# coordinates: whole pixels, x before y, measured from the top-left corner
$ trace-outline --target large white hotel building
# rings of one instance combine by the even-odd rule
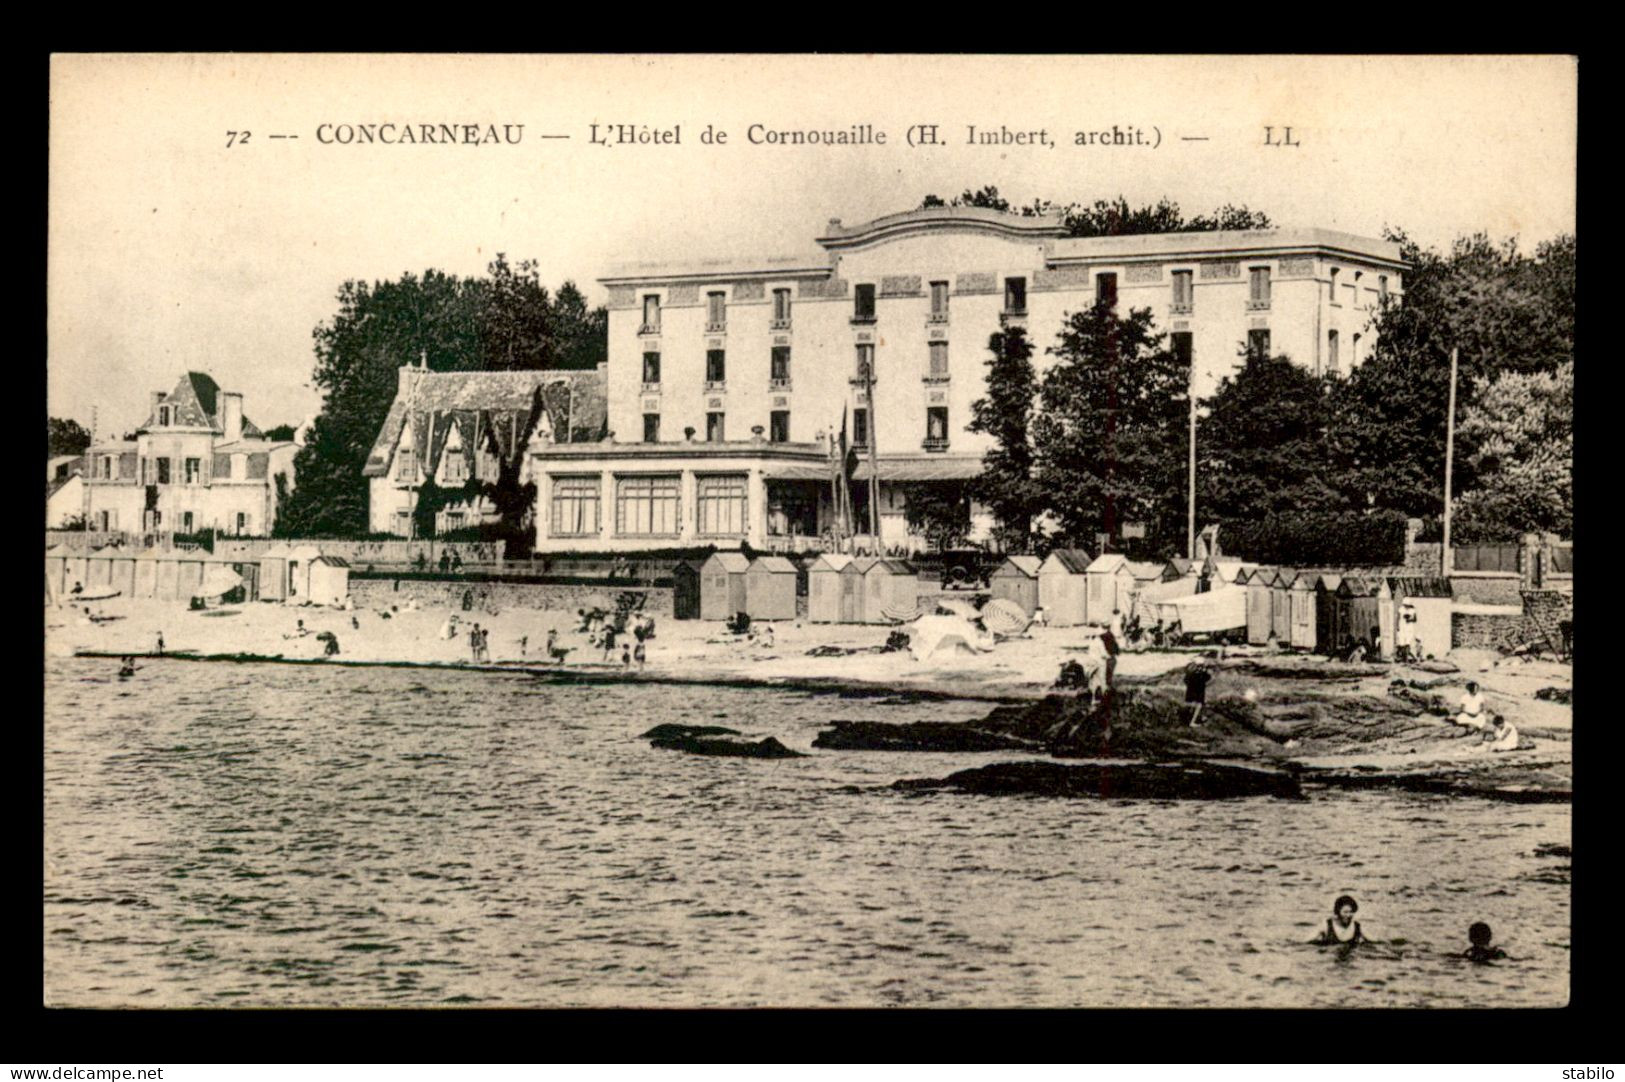
[[[1348,371],[1368,354],[1378,306],[1401,295],[1404,265],[1394,243],[1315,228],[1069,238],[1059,217],[1024,217],[979,208],[939,207],[891,215],[855,226],[831,220],[808,256],[672,266],[633,266],[600,281],[608,288],[607,439],[590,443],[530,445],[529,475],[537,482],[537,550],[643,550],[707,544],[789,550],[813,547],[834,521],[827,442],[843,424],[859,446],[874,445],[879,460],[882,543],[909,544],[900,485],[913,481],[962,482],[978,473],[989,439],[967,431],[972,403],[984,394],[989,336],[1014,321],[1026,325],[1040,371],[1067,316],[1111,296],[1121,309],[1150,308],[1158,331],[1193,359],[1198,395],[1209,395],[1249,349],[1283,355],[1317,372]],[[863,364],[873,365],[872,402],[860,377]],[[865,453],[856,480],[865,482],[871,465]],[[862,510],[867,484],[853,485]]]

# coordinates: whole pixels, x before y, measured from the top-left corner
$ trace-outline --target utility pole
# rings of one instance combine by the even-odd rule
[[[1196,530],[1196,425],[1197,421],[1195,388],[1196,376],[1193,356],[1191,361],[1188,391],[1189,407],[1187,545],[1187,558],[1193,560],[1195,556]]]
[[[867,431],[871,475],[869,484],[870,522],[873,541],[878,556],[881,546],[879,524],[879,489],[877,439],[878,420],[874,398],[874,363],[872,359],[865,367],[865,395],[868,422]]]
[[[1448,404],[1444,499],[1442,531],[1441,574],[1447,578],[1453,569],[1451,542],[1452,487],[1453,451],[1458,362],[1458,349],[1453,347],[1450,356],[1451,365]]]

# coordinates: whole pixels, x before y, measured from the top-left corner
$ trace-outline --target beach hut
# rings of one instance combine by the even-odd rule
[[[287,601],[302,603],[309,599],[311,567],[322,555],[318,547],[309,544],[292,546],[287,557]]]
[[[1209,556],[1203,566],[1203,573],[1208,582],[1208,589],[1216,589],[1222,586],[1236,584],[1238,577],[1244,572],[1250,572],[1260,565],[1231,558]]]
[[[701,565],[700,612],[702,620],[726,620],[747,609],[746,578],[750,562],[740,551],[716,552]]]
[[[1180,557],[1168,559],[1164,567],[1163,577],[1164,581],[1174,581],[1187,578],[1193,581],[1197,580],[1201,577],[1204,561],[1200,559],[1192,559]]]
[[[1018,605],[1030,616],[1040,604],[1039,574],[1042,565],[1038,557],[1030,555],[1013,555],[1008,557],[988,576],[991,599],[1010,601]]]
[[[89,552],[86,561],[86,569],[83,584],[87,590],[100,590],[109,587],[111,582],[111,557],[118,551],[111,546]]]
[[[258,584],[259,570],[259,563],[252,561],[228,561],[226,565],[239,576],[242,583],[241,590],[241,601],[253,601],[259,598]]]
[[[852,601],[857,582],[855,578],[843,577],[842,572],[852,560],[849,555],[827,553],[818,557],[808,569],[808,619],[813,622],[826,623],[850,622],[853,618]],[[843,584],[849,590],[843,610]]]
[[[63,572],[64,594],[71,592],[75,582],[84,587],[88,572],[88,561],[87,556],[83,551],[69,550],[63,553]]]
[[[348,580],[351,566],[340,557],[323,554],[310,561],[308,569],[309,592],[307,596],[312,603],[341,607],[348,596]]]
[[[1316,590],[1319,576],[1311,572],[1298,572],[1289,588],[1290,600],[1290,628],[1289,643],[1294,650],[1314,651],[1318,623],[1317,612],[1317,595]]]
[[[795,565],[782,556],[762,556],[750,562],[746,574],[746,611],[753,620],[793,620],[796,616],[796,597],[797,571]]]
[[[860,623],[868,622],[869,608],[866,595],[867,583],[866,574],[879,559],[871,556],[855,556],[849,564],[842,570],[843,582],[843,590],[850,590],[852,608],[850,622]],[[845,584],[851,582],[850,588]]]
[[[1347,621],[1346,606],[1339,603],[1337,591],[1343,576],[1333,573],[1322,573],[1316,578],[1315,589],[1316,618],[1314,652],[1332,656],[1347,649]]]
[[[1381,643],[1382,656],[1392,659],[1391,640],[1393,630],[1392,605],[1388,604],[1388,627],[1383,627],[1383,601],[1392,599],[1385,579],[1372,579],[1357,575],[1343,576],[1337,590],[1337,608],[1342,627],[1342,650],[1362,641],[1373,642],[1372,631],[1376,629],[1375,641]]]
[[[1451,617],[1453,602],[1453,589],[1447,578],[1403,576],[1392,578],[1391,585],[1397,621],[1403,620],[1406,626],[1400,630],[1415,644],[1413,649],[1423,658],[1443,658],[1452,647]]]
[[[288,573],[287,566],[292,550],[286,543],[275,545],[263,553],[258,557],[261,599],[279,601],[288,598]]]
[[[1133,591],[1136,579],[1125,557],[1120,554],[1104,554],[1091,562],[1086,572],[1087,588],[1086,619],[1090,624],[1107,625],[1115,613],[1121,612]]]
[[[1120,599],[1120,610],[1126,617],[1135,610],[1135,601],[1142,592],[1162,584],[1166,565],[1165,561],[1129,561],[1127,566],[1132,577],[1128,596]]]
[[[918,605],[918,574],[913,565],[896,558],[877,558],[868,561],[862,573],[862,623],[889,623],[913,614]]]
[[[107,549],[108,577],[108,586],[126,597],[133,596],[134,590],[134,580],[135,558],[134,553],[125,549]]]
[[[700,619],[701,578],[702,574],[699,565],[684,561],[676,564],[672,569],[673,587],[673,619],[683,620]]]
[[[203,596],[205,561],[200,555],[195,555],[189,552],[176,559],[176,597],[181,600],[189,600],[195,597]]]
[[[1292,634],[1291,599],[1291,587],[1297,573],[1289,569],[1278,569],[1274,573],[1270,588],[1271,602],[1271,632],[1277,644],[1284,649],[1290,647]]]
[[[1254,645],[1265,645],[1272,634],[1273,598],[1273,589],[1276,579],[1276,571],[1272,568],[1260,568],[1249,571],[1243,571],[1238,577],[1236,585],[1247,588],[1247,641]]]
[[[1085,623],[1087,596],[1087,570],[1092,559],[1087,551],[1074,548],[1054,549],[1040,566],[1038,600],[1045,612],[1047,624],[1060,627],[1075,626]]]
[[[47,597],[54,601],[62,598],[71,587],[72,583],[65,581],[66,555],[68,550],[62,545],[54,545],[45,551],[45,572]]]
[[[157,574],[160,552],[154,548],[150,548],[136,554],[134,558],[134,578],[131,596],[148,599],[157,597]]]

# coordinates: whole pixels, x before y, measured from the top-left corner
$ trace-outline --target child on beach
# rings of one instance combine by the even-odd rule
[[[622,650],[621,663],[624,668],[630,668],[631,662],[631,652],[629,646],[623,645]]]
[[[156,639],[156,654],[160,656],[164,654],[165,648],[163,633],[159,629]]]
[[[1187,668],[1185,676],[1186,693],[1185,698],[1186,706],[1190,713],[1190,725],[1196,728],[1205,705],[1205,696],[1207,684],[1211,679],[1211,674],[1201,661],[1193,661]]]
[[[1496,714],[1493,720],[1493,728],[1484,746],[1484,750],[1492,752],[1512,751],[1517,750],[1520,738],[1516,728],[1509,723],[1502,715]]]
[[[1359,922],[1353,919],[1359,908],[1356,902],[1350,895],[1338,896],[1334,904],[1334,917],[1328,918],[1325,929],[1313,942],[1321,946],[1342,945],[1351,945],[1366,941]]]
[[[1471,945],[1462,955],[1474,963],[1483,964],[1508,958],[1507,952],[1499,948],[1490,946],[1493,934],[1490,926],[1483,922],[1474,922],[1467,931]]]
[[[633,653],[633,658],[637,665],[639,671],[642,671],[646,662],[646,648],[644,642],[639,641],[634,648]]]

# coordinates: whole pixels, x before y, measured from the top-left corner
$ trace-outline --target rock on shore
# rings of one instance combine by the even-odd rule
[[[957,772],[942,779],[904,779],[891,787],[903,791],[926,791],[944,789],[989,795],[1028,795],[1077,798],[1124,799],[1223,799],[1254,796],[1301,798],[1301,792],[1293,774],[1212,763],[1145,763],[1069,764],[1036,761],[998,764]]]
[[[900,724],[860,721],[833,721],[830,728],[819,733],[813,741],[813,747],[840,750],[934,751],[1036,750],[1042,747],[1042,742],[999,732],[970,723],[944,722],[916,722]]]
[[[804,754],[788,748],[772,736],[753,742],[734,730],[719,726],[690,726],[675,724],[662,724],[644,734],[650,741],[651,747],[667,750],[676,750],[700,755],[770,759],[803,758]]]

